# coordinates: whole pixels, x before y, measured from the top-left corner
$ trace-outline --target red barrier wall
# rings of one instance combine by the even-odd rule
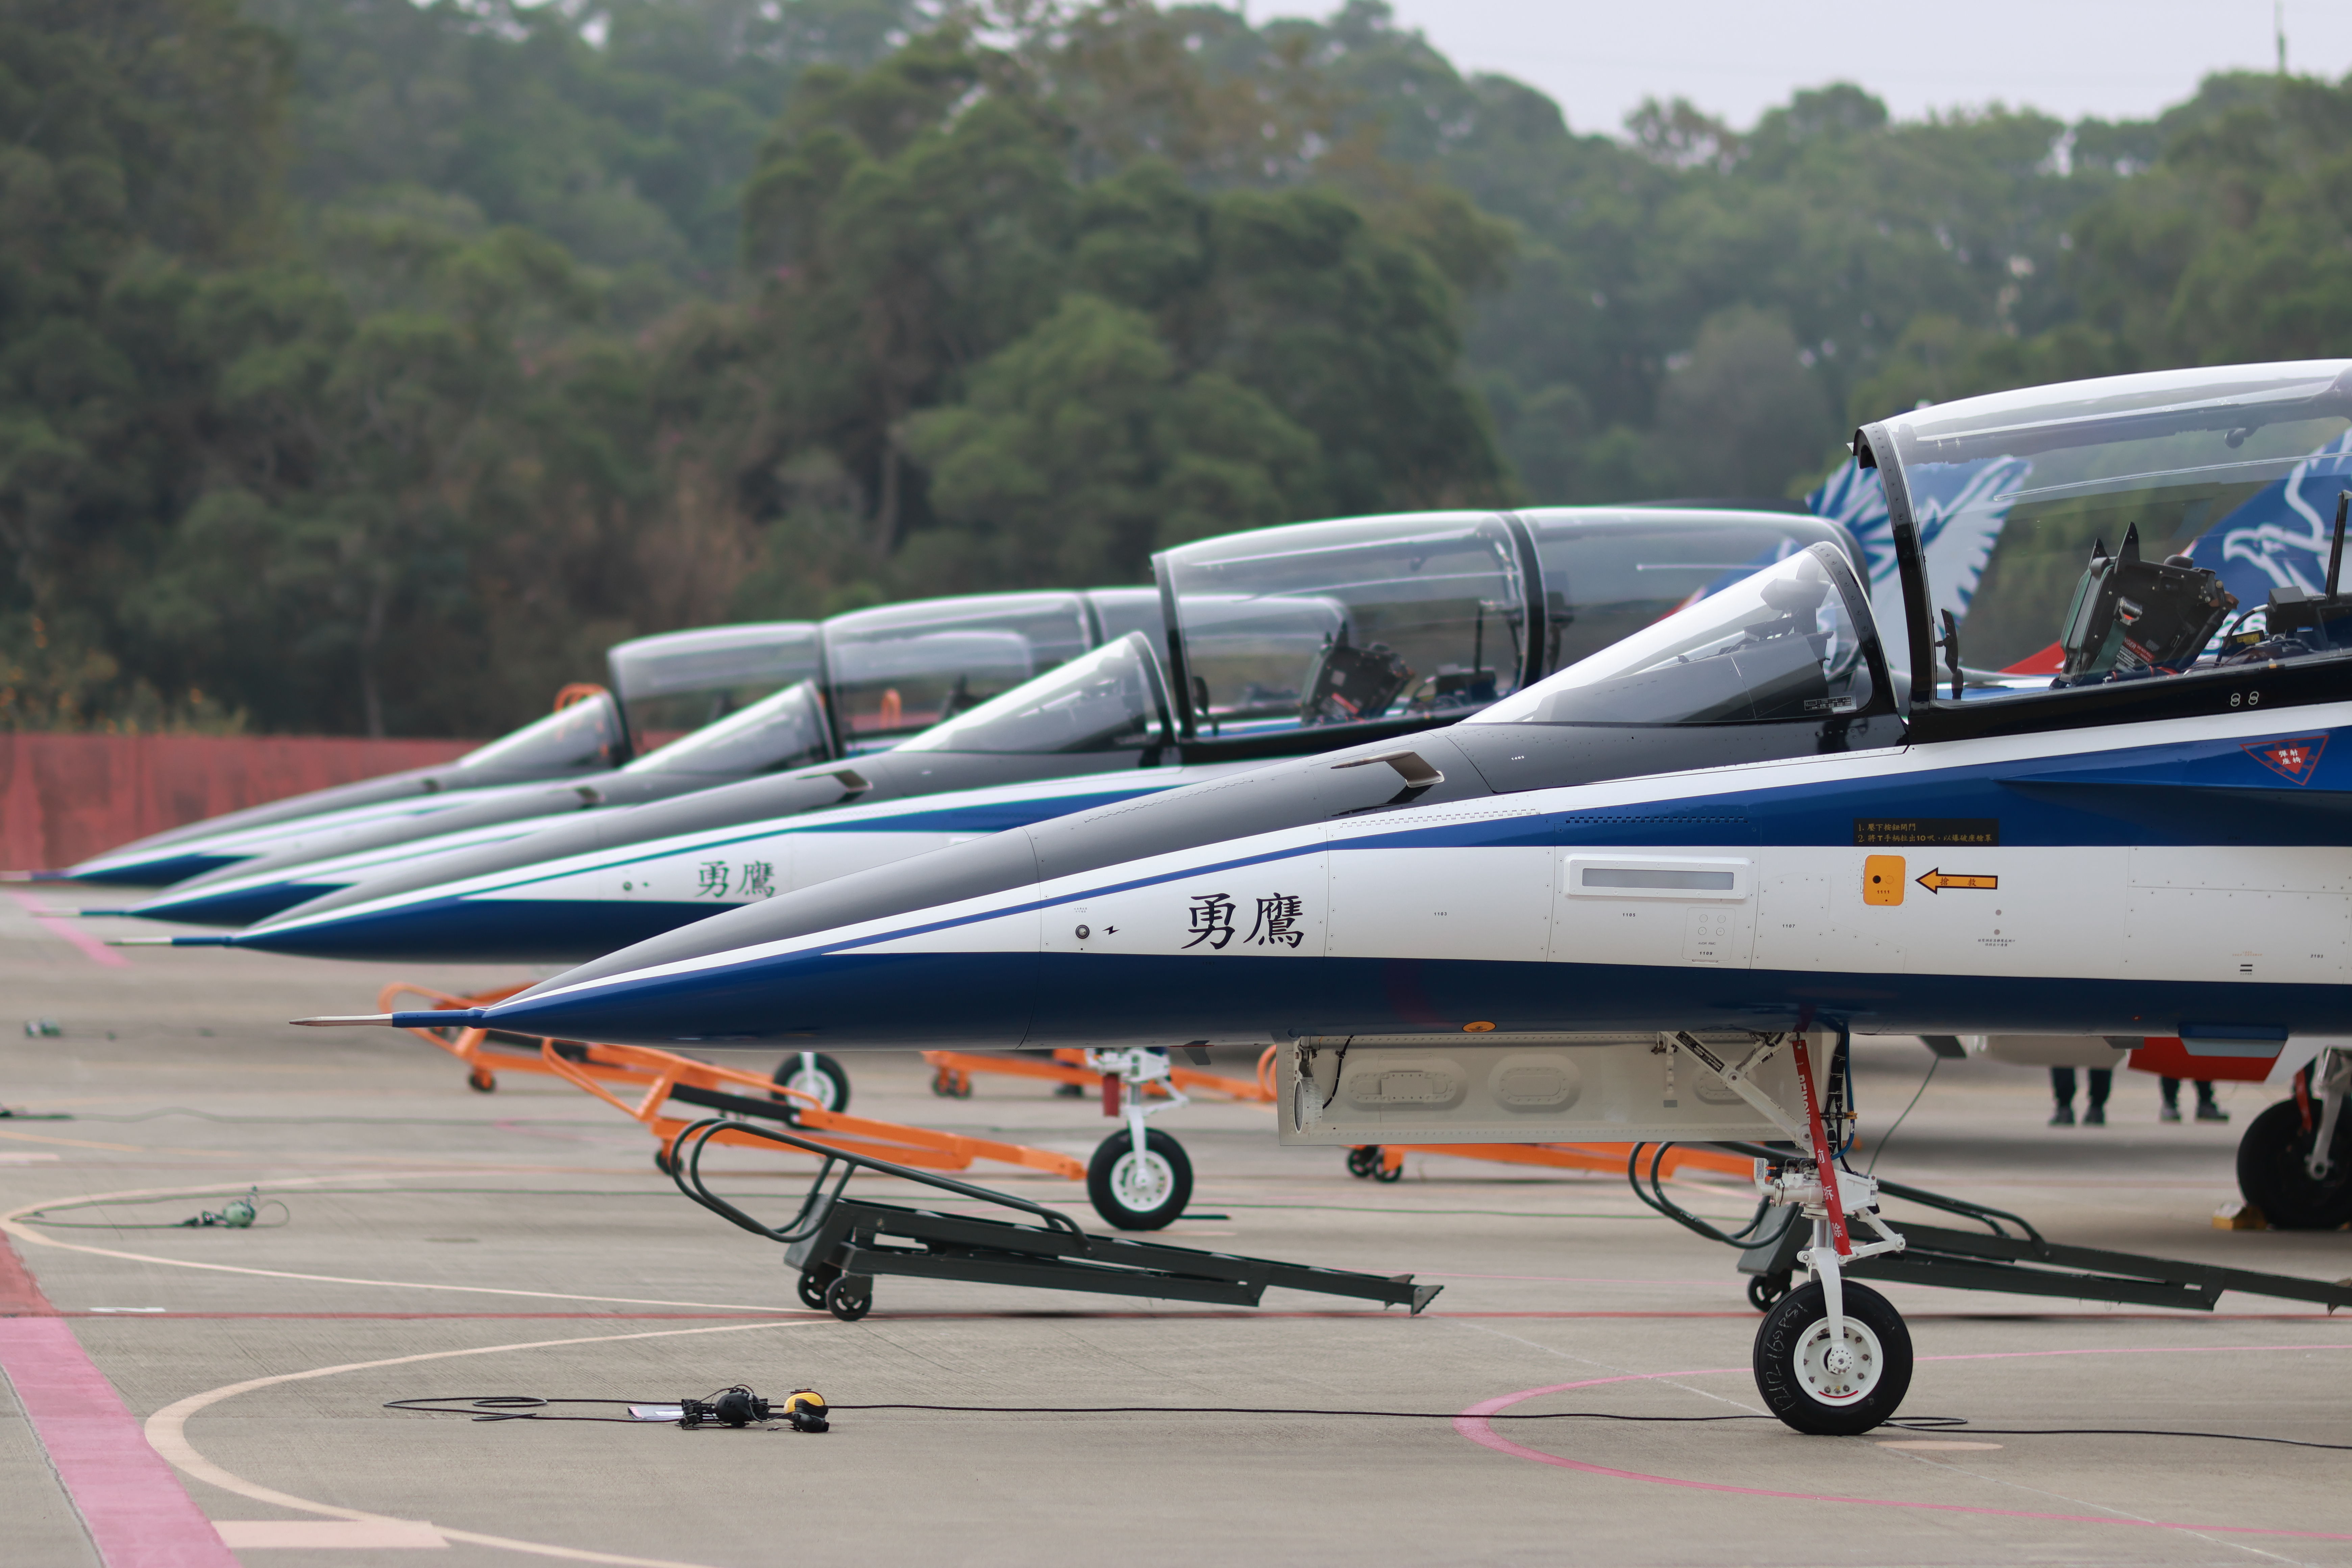
[[[0,732],[0,869],[57,869],[139,837],[226,812],[371,776],[447,762],[481,743],[468,741],[375,740],[331,737],[59,734]]]

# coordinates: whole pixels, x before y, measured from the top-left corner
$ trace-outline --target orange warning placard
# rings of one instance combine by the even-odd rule
[[[1864,900],[1866,905],[1890,906],[1903,904],[1905,896],[1906,874],[1905,858],[1898,856],[1874,855],[1865,858],[1864,879]]]

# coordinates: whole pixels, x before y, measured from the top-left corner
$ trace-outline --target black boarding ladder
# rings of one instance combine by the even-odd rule
[[[800,1269],[798,1292],[806,1305],[853,1322],[871,1309],[875,1279],[883,1275],[1006,1285],[1225,1305],[1256,1306],[1268,1286],[1407,1307],[1416,1316],[1443,1287],[1413,1284],[1411,1275],[1382,1277],[1088,1234],[1062,1214],[1023,1198],[820,1143],[779,1128],[720,1117],[697,1122],[681,1131],[673,1145],[672,1177],[686,1196],[740,1227],[786,1247],[785,1263]],[[713,1192],[698,1169],[703,1149],[721,1133],[754,1138],[818,1155],[824,1162],[793,1220],[781,1228],[766,1226]],[[845,1187],[862,1168],[1033,1216],[1034,1223],[958,1215],[847,1198]]]

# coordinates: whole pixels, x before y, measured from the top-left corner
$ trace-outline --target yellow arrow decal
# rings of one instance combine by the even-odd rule
[[[1993,890],[1998,889],[1998,876],[1946,874],[1937,868],[1915,879],[1932,893],[1938,893],[1945,888]]]

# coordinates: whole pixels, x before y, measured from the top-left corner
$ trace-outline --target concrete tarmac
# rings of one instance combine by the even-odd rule
[[[1266,1108],[1202,1101],[1158,1120],[1192,1152],[1200,1185],[1168,1241],[1443,1283],[1423,1317],[1272,1290],[1256,1311],[885,1278],[870,1317],[851,1325],[802,1309],[776,1248],[690,1205],[653,1167],[644,1130],[559,1080],[514,1075],[477,1094],[454,1059],[405,1034],[289,1028],[305,1013],[371,1011],[388,979],[464,992],[530,977],[520,970],[384,969],[208,950],[91,949],[132,922],[42,921],[38,910],[114,901],[92,891],[38,888],[0,900],[0,1327],[17,1359],[0,1394],[0,1555],[14,1568],[152,1563],[276,1565],[572,1563],[2352,1563],[2352,1454],[2164,1431],[2352,1444],[2352,1317],[2237,1294],[2209,1316],[1890,1286],[1920,1357],[1904,1416],[1956,1416],[1966,1426],[1809,1439],[1762,1415],[1748,1362],[1756,1323],[1727,1251],[1647,1214],[1620,1179],[1413,1155],[1395,1185],[1350,1179],[1337,1151],[1279,1149]],[[2044,1073],[1963,1060],[1944,1065],[1883,1156],[1880,1173],[2025,1213],[2053,1239],[2331,1279],[2352,1273],[2352,1236],[2215,1231],[2239,1131],[2274,1092],[2224,1085],[2232,1125],[2158,1124],[2155,1080],[2121,1072],[2105,1128],[2050,1129]],[[1087,1154],[1109,1129],[1097,1108],[1015,1078],[983,1078],[971,1100],[938,1099],[918,1058],[852,1058],[856,1112]],[[499,1394],[673,1400],[741,1383],[772,1398],[812,1385],[837,1406],[830,1434],[469,1419],[384,1409],[404,1396]],[[1856,1048],[1866,1160],[1930,1063],[1916,1041],[1868,1041]],[[730,1152],[726,1182],[765,1214],[788,1213],[812,1163]],[[1101,1226],[1076,1183],[986,1163],[966,1174]],[[174,1228],[257,1185],[278,1228]],[[1684,1184],[1681,1200],[1718,1219],[1748,1215],[1736,1182]],[[857,1407],[1150,1405],[1139,1414],[990,1414]],[[1408,1417],[1219,1414],[1232,1406],[1408,1412]]]

